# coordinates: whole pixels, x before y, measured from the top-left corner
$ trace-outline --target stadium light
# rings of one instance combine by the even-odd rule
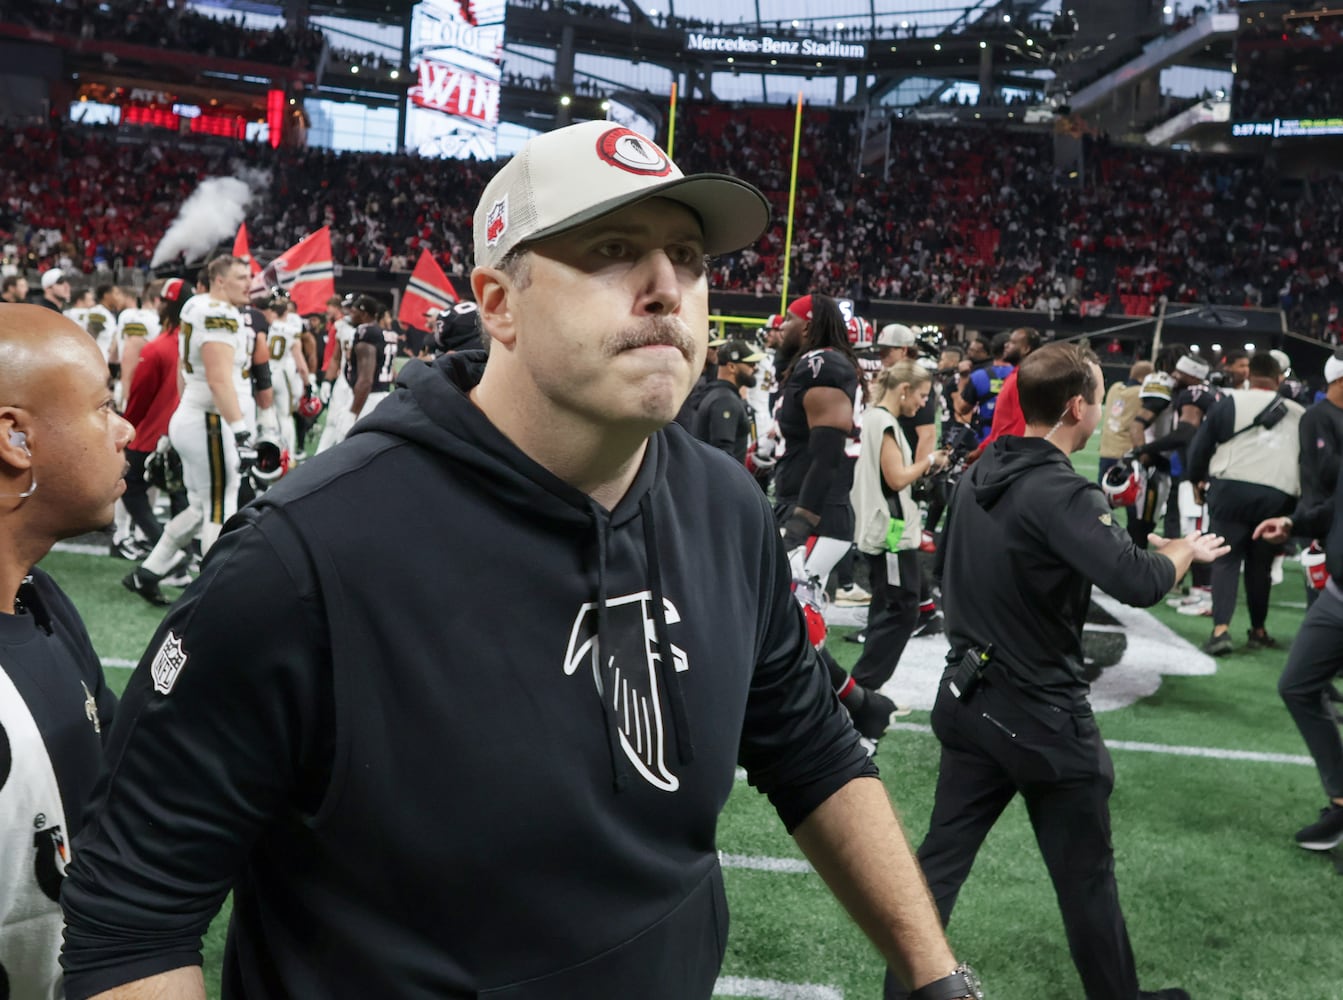
[[[1012,18],[1010,13],[1003,13],[1003,22],[1010,22]]]
[[[561,106],[568,107],[571,103],[571,99],[569,95],[562,95],[560,98],[560,102]]]
[[[777,59],[771,59],[770,61],[770,65],[772,66],[776,66],[777,64]]]
[[[845,26],[843,22],[837,22],[836,26],[837,30],[843,30]]]
[[[982,40],[979,42],[979,46],[982,50],[987,48],[987,42]]]
[[[900,27],[902,30],[907,29],[909,25],[907,21],[900,21]]]
[[[392,69],[389,75],[392,80],[396,80],[399,79],[399,69]]]
[[[792,28],[800,28],[800,20],[794,19],[791,23]]]
[[[1251,352],[1255,351],[1255,347],[1254,343],[1248,342],[1244,344],[1244,348],[1247,352]]]
[[[735,57],[731,56],[728,56],[726,61],[728,62],[726,63],[733,64],[735,61]]]
[[[1222,349],[1222,345],[1218,343],[1214,343],[1209,346],[1211,350],[1216,353],[1220,353]]]
[[[940,43],[935,43],[933,47],[934,51],[938,51],[940,52],[942,47]]]
[[[1201,353],[1199,345],[1195,344],[1190,346],[1191,353],[1197,354]]]
[[[350,70],[351,75],[357,75],[359,71],[359,67],[356,65],[351,65]]]
[[[603,100],[600,105],[601,110],[605,111],[609,111],[610,107],[610,101],[607,100]]]

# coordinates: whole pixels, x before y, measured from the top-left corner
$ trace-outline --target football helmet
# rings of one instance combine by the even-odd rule
[[[256,457],[248,471],[255,489],[259,492],[264,491],[287,472],[292,464],[289,452],[274,440],[264,438],[257,441],[255,447]]]
[[[149,484],[168,493],[180,492],[185,489],[182,463],[179,455],[172,447],[167,436],[163,436],[158,443],[155,451],[149,455],[145,462],[144,477]]]
[[[1126,456],[1120,460],[1106,472],[1102,485],[1103,490],[1112,509],[1134,505],[1144,493],[1146,486],[1146,472],[1141,463],[1134,456]]]
[[[314,420],[323,412],[324,405],[318,395],[309,387],[298,403],[296,409],[299,415],[305,419]]]

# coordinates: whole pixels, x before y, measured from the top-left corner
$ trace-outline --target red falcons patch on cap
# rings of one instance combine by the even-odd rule
[[[597,153],[605,162],[629,172],[642,175],[665,176],[671,172],[672,166],[666,154],[651,140],[627,128],[616,128],[602,134],[597,143]]]
[[[495,246],[506,231],[508,226],[507,197],[495,202],[488,212],[486,223],[486,241],[488,246]]]

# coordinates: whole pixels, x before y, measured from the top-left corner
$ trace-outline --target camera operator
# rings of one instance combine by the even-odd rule
[[[933,814],[919,857],[942,918],[947,921],[984,838],[1015,795],[1021,793],[1058,898],[1072,956],[1088,1000],[1188,999],[1184,990],[1141,991],[1117,892],[1108,805],[1115,774],[1088,701],[1081,636],[1094,583],[1119,600],[1142,606],[1157,603],[1194,561],[1210,561],[1226,550],[1214,535],[1152,541],[1159,551],[1145,552],[1114,523],[1102,490],[1073,470],[1068,455],[1085,447],[1101,416],[1102,375],[1094,354],[1077,344],[1050,344],[1023,360],[1017,383],[1026,425],[1025,436],[999,438],[964,476],[952,501],[945,536],[945,617],[951,649],[931,719],[942,750]],[[906,996],[888,973],[886,998]]]
[[[1228,630],[1236,606],[1239,577],[1243,560],[1250,628],[1246,644],[1247,649],[1272,648],[1278,644],[1265,630],[1271,585],[1272,561],[1282,546],[1251,536],[1261,521],[1290,513],[1300,492],[1299,425],[1303,411],[1300,405],[1277,394],[1282,375],[1279,363],[1269,352],[1256,352],[1250,359],[1249,388],[1224,390],[1222,397],[1212,406],[1189,448],[1188,478],[1194,482],[1211,481],[1207,494],[1211,530],[1227,537],[1230,552],[1212,566],[1213,632],[1202,650],[1212,656],[1225,656],[1235,649]]]

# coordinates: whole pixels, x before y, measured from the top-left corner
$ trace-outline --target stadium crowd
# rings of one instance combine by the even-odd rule
[[[299,33],[286,26],[267,30],[245,28],[239,16],[232,19],[214,18],[188,8],[185,4],[172,5],[156,0],[40,0],[30,3],[7,2],[0,6],[0,20],[83,39],[131,44],[215,57],[314,69],[326,43],[322,31],[310,27]]]
[[[792,284],[859,300],[882,299],[1031,309],[1047,314],[1152,314],[1165,302],[1283,307],[1294,330],[1337,343],[1343,281],[1343,176],[1292,181],[1250,161],[1132,150],[1089,139],[1079,169],[1055,167],[1048,135],[891,122],[888,165],[879,156],[860,173],[852,161],[825,151],[856,148],[859,125],[853,116],[820,111],[806,121],[799,172]],[[9,261],[37,270],[54,263],[84,271],[102,266],[143,267],[176,207],[203,176],[232,172],[239,161],[270,172],[270,188],[260,191],[249,218],[255,248],[277,252],[323,223],[332,225],[335,260],[341,265],[403,270],[427,247],[450,276],[465,276],[471,195],[495,169],[491,164],[422,161],[410,156],[238,147],[207,153],[150,141],[148,155],[96,131],[29,129],[0,154],[0,177],[7,185],[0,223]],[[775,223],[755,246],[717,260],[715,287],[769,296],[781,288],[792,127],[788,111],[726,109],[687,105],[676,144],[693,169],[722,169],[757,183],[772,201]],[[59,190],[34,181],[33,164],[67,179]]]

